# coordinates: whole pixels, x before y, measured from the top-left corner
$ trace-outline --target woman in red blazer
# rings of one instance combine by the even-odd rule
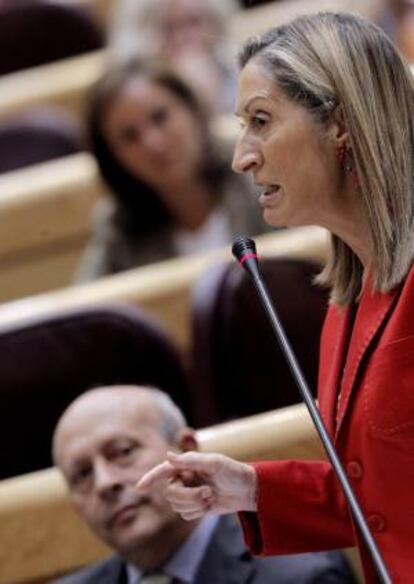
[[[394,583],[408,583],[414,580],[414,270],[414,80],[408,67],[385,35],[374,25],[353,15],[325,13],[300,18],[247,42],[240,55],[241,68],[237,109],[243,128],[236,148],[233,166],[237,172],[250,172],[262,191],[259,200],[266,221],[273,226],[321,225],[332,232],[332,257],[320,276],[320,283],[331,286],[331,303],[322,335],[319,387],[319,407]],[[247,542],[256,554],[283,554],[360,545],[367,583],[377,582],[375,572],[355,528],[333,470],[328,462],[277,461],[246,465],[219,455],[188,454],[173,456],[142,480],[138,488],[144,493],[155,480],[166,479],[166,495],[174,509],[190,520],[211,510],[217,512],[245,511],[240,515]],[[181,470],[194,471],[199,486],[193,487],[184,480]]]

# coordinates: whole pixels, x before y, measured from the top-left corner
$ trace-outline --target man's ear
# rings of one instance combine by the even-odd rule
[[[180,430],[176,442],[177,446],[182,452],[193,451],[198,451],[198,444],[195,431],[191,428],[187,427]]]
[[[344,115],[341,105],[338,105],[333,112],[330,119],[327,130],[329,139],[332,140],[332,143],[335,148],[338,149],[345,146],[348,150],[350,146],[349,134]]]

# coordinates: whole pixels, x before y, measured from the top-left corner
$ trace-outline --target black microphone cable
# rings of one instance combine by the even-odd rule
[[[251,239],[246,237],[240,237],[235,240],[232,250],[233,255],[250,276],[255,286],[262,304],[270,321],[273,330],[285,356],[294,378],[326,452],[343,490],[345,496],[364,541],[370,553],[375,566],[383,584],[393,584],[376,543],[371,534],[364,516],[344,469],[309,388],[276,311],[273,305],[259,268],[255,242]]]

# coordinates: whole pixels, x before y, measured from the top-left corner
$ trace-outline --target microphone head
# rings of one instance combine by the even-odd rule
[[[254,240],[244,236],[241,236],[236,238],[233,244],[232,249],[232,254],[238,261],[243,263],[244,257],[250,257],[257,256],[256,245]]]

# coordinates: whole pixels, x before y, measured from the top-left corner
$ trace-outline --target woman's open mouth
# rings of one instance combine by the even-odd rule
[[[273,204],[280,198],[281,190],[280,185],[270,185],[263,190],[259,197],[259,204],[263,207],[271,206]]]

